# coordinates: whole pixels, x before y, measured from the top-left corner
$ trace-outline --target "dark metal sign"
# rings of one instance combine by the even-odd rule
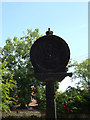
[[[55,35],[48,35],[41,37],[35,41],[31,48],[30,53],[31,62],[34,68],[37,72],[44,73],[51,72],[49,73],[53,72],[51,73],[60,72],[65,72],[66,65],[67,65],[70,58],[70,51],[67,43],[62,38]]]
[[[66,67],[69,61],[70,57],[70,50],[67,43],[60,37],[52,34],[54,33],[48,29],[45,36],[43,36],[36,40],[32,46],[30,52],[30,59],[35,71],[33,75],[39,80],[41,81],[45,81],[46,83],[46,120],[56,120],[56,115],[55,98],[54,85],[55,81],[60,81],[64,79],[67,76],[71,77],[72,75],[72,73],[67,73],[66,71]]]

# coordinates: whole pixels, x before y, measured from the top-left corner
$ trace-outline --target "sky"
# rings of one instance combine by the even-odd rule
[[[19,37],[23,36],[23,35],[22,31],[27,32],[27,29],[31,29],[34,30],[37,28],[39,28],[39,32],[44,35],[48,28],[52,28],[50,29],[52,30],[54,35],[57,35],[61,37],[68,43],[70,50],[71,55],[70,55],[73,60],[81,61],[86,59],[88,55],[88,2],[2,2],[2,48],[5,44],[5,42],[8,37],[12,39],[16,36],[19,38]],[[71,84],[70,80],[71,79],[67,77],[61,84],[60,90],[65,90],[67,86]],[[73,82],[72,85],[74,84]]]

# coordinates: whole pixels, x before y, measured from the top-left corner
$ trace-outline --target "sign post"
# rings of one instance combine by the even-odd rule
[[[55,35],[53,35],[53,31],[50,31],[50,27],[47,32],[46,30],[46,35],[41,37],[35,41],[31,48],[30,53],[30,59],[32,64],[34,68],[34,75],[38,80],[43,82],[44,80],[46,83],[46,120],[57,120],[56,111],[55,98],[55,94],[54,85],[55,81],[61,81],[67,76],[71,77],[72,75],[72,73],[67,73],[66,71],[66,67],[69,61],[70,57],[70,50],[67,43],[62,38]]]
[[[56,120],[56,111],[55,98],[54,84],[54,82],[49,83],[51,82],[46,82],[46,120],[47,120],[51,119]]]

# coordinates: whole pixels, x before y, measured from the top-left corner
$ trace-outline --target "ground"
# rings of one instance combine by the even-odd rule
[[[23,117],[27,116],[25,117],[32,116],[37,116],[38,117],[45,116],[45,113],[41,113],[40,111],[32,110],[33,111],[29,110],[13,110],[15,111],[7,112],[2,112],[2,117],[11,116],[18,116],[16,117],[20,116],[19,117],[25,116]]]

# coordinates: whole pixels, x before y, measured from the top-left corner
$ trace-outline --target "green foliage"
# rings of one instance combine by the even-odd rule
[[[82,88],[87,88],[90,83],[89,82],[89,78],[90,74],[89,70],[90,64],[90,60],[88,59],[85,60],[80,63],[79,64],[76,60],[74,63],[71,63],[70,67],[74,67],[74,71],[72,79],[75,80],[78,78],[80,79],[80,82],[78,82],[77,86],[80,85],[81,85]]]
[[[63,116],[67,113],[90,113],[90,107],[89,109],[90,101],[90,96],[89,91],[83,90],[79,89],[81,88],[76,88],[69,86],[65,92],[61,93],[57,92],[56,97],[56,106],[57,110],[56,108],[57,112],[57,117],[59,118]],[[69,111],[66,109],[69,108]]]
[[[46,88],[44,84],[42,85],[39,87],[38,86],[36,91],[38,92],[34,92],[37,94],[34,94],[34,98],[37,100],[38,106],[38,110],[43,111],[41,112],[46,112],[46,95],[45,94]]]
[[[13,75],[14,79],[16,80],[16,84],[17,88],[16,91],[11,93],[11,96],[15,98],[16,94],[17,95],[17,99],[18,103],[16,104],[19,104],[20,103],[22,108],[25,108],[29,103],[31,99],[31,96],[32,90],[31,86],[35,86],[37,88],[42,83],[40,83],[33,77],[31,75],[33,72],[33,68],[30,62],[30,50],[32,43],[38,38],[42,36],[40,35],[39,34],[39,30],[37,29],[36,28],[33,32],[32,29],[27,29],[27,34],[24,34],[24,36],[18,39],[17,37],[14,37],[12,41],[9,37],[6,41],[6,45],[2,48],[2,63],[5,59],[7,62],[7,64],[5,66],[6,69],[10,71]]]
[[[1,70],[2,76],[0,84],[0,91],[2,91],[1,97],[2,101],[2,104],[1,102],[2,105],[0,105],[1,106],[2,106],[2,109],[3,111],[7,111],[10,110],[10,105],[12,105],[14,103],[15,99],[14,98],[10,96],[10,91],[13,91],[16,86],[15,85],[15,80],[13,80],[13,74],[9,73],[11,72],[5,68],[5,67],[7,63],[5,60],[2,64],[2,69]]]
[[[36,28],[33,32],[32,29],[27,29],[27,34],[24,33],[24,36],[20,37],[19,39],[16,37],[12,38],[14,39],[12,41],[9,37],[6,41],[6,45],[2,48],[2,63],[5,59],[7,62],[7,64],[5,66],[6,69],[10,71],[13,75],[13,76],[16,81],[16,91],[10,93],[13,98],[17,99],[17,104],[21,104],[22,109],[23,108],[27,108],[26,107],[29,103],[31,99],[32,94],[31,96],[32,91],[34,91],[34,97],[37,101],[39,106],[38,107],[39,110],[45,111],[45,90],[44,83],[40,82],[39,82],[30,74],[33,74],[33,70],[34,72],[32,65],[30,61],[30,50],[31,46],[35,40],[42,36],[43,35],[39,35],[39,30],[37,29]],[[58,83],[56,83],[55,86],[55,91],[56,91],[58,87]],[[32,86],[36,87],[35,88],[35,90],[32,90]],[[10,76],[6,76],[7,79]]]
[[[69,86],[65,92],[63,93],[57,93],[56,96],[56,103],[57,111],[57,115],[59,118],[65,114],[63,113],[67,113],[68,111],[67,112],[66,108],[69,108],[69,112],[71,113],[89,113],[90,109],[88,106],[90,105],[90,98],[89,89],[88,91],[84,89],[86,89],[87,87],[87,90],[90,83],[89,82],[89,78],[90,74],[88,70],[89,70],[90,64],[90,60],[88,59],[84,60],[83,62],[79,63],[76,60],[73,64],[71,60],[68,66],[68,69],[72,67],[74,68],[74,71],[72,79],[73,81],[77,79],[75,78],[79,78],[80,80],[77,84],[77,88],[76,88]],[[82,86],[79,86],[80,85]]]
[[[77,88],[69,87],[69,89],[67,89],[66,94],[68,91],[68,96],[70,108],[71,110],[70,109],[71,112],[84,113],[88,113],[89,112],[88,107],[89,103],[90,104],[89,100],[90,98],[89,91],[83,90]]]
[[[61,93],[57,92],[56,95],[56,106],[57,118],[59,118],[63,116],[63,110],[66,99],[66,94],[65,93]]]

